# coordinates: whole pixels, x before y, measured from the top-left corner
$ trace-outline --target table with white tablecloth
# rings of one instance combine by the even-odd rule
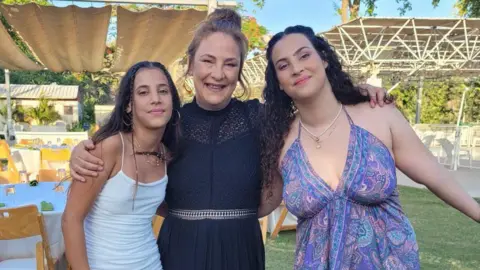
[[[53,211],[42,211],[43,216],[49,243],[51,248],[51,254],[55,262],[62,257],[65,251],[63,236],[61,226],[61,218],[66,204],[67,194],[70,183],[65,181],[60,188],[54,188],[59,184],[56,182],[39,182],[37,186],[30,186],[27,184],[0,185],[0,203],[4,203],[6,208],[17,207],[28,205],[37,205],[39,211],[41,211],[41,201],[52,203],[53,207]],[[0,261],[8,259],[21,258],[31,258],[35,257],[35,246],[37,242],[41,240],[40,236],[36,236],[22,239],[8,240],[0,240]],[[14,193],[7,194],[5,190],[10,187],[14,187]]]
[[[46,148],[51,149],[70,149],[70,146],[44,145],[42,146],[38,146],[35,148],[23,148],[11,147],[10,150],[13,160],[18,171],[26,171],[29,175],[29,179],[32,180],[37,179],[40,169],[52,169],[56,170],[62,168],[68,170],[68,162],[60,161],[61,162],[51,161],[42,161],[41,150]]]
[[[36,177],[39,172],[41,164],[41,157],[40,150],[36,149],[16,148],[10,148],[11,154],[15,164],[18,171],[24,170],[30,174],[30,179],[36,179]]]

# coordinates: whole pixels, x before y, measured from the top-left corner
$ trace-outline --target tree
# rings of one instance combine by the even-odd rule
[[[439,81],[426,81],[424,84],[424,89],[422,98],[421,123],[438,124],[450,124],[455,123],[460,108],[461,92],[461,82],[457,79],[449,79],[451,80]]]
[[[476,123],[480,123],[480,109],[479,111],[480,105],[480,80],[476,80],[476,81],[472,83],[470,91],[467,94],[466,101],[464,122]]]
[[[251,0],[254,4],[255,5],[260,8],[263,8],[265,4],[265,0]]]
[[[404,116],[410,123],[414,123],[416,110],[415,104],[416,100],[416,93],[417,89],[415,85],[403,83],[396,88],[390,94],[395,97],[395,104],[397,108],[401,111]]]
[[[457,0],[455,6],[459,13],[459,15],[467,17],[475,18],[480,17],[480,0]],[[438,5],[439,0],[433,0],[433,3]]]
[[[428,79],[424,81],[421,112],[421,123],[438,124],[455,124],[459,113],[462,94],[466,86],[470,87],[470,91],[467,93],[462,122],[465,123],[476,123],[480,122],[480,110],[477,109],[480,107],[480,78],[466,85],[463,79],[454,77],[449,79],[436,80]],[[395,97],[396,105],[406,118],[413,124],[415,120],[417,92],[418,86],[418,82],[411,83],[402,83],[390,93]],[[387,88],[393,84],[392,81],[385,80]]]
[[[47,125],[53,123],[61,118],[59,114],[55,109],[54,105],[50,103],[51,102],[42,95],[39,100],[39,106],[27,109],[25,113],[25,117],[26,121],[30,122],[33,124],[43,125]]]
[[[480,0],[457,0],[455,4],[454,5],[457,10],[459,15],[465,17],[475,18],[480,17]],[[432,4],[435,8],[439,4],[441,0],[432,0]]]
[[[23,41],[11,25],[9,25],[3,14],[0,13],[0,20],[3,25],[16,44],[23,53],[34,62],[38,63],[38,62],[35,58],[27,45]],[[21,4],[19,5],[30,3],[35,3],[39,5],[49,6],[52,3],[48,0],[4,0],[2,1],[0,0],[3,4],[11,4],[9,5],[17,4]]]
[[[12,104],[12,117],[13,121],[17,123],[24,122],[25,111],[23,107],[16,102],[15,102],[13,103]],[[1,115],[3,119],[2,123],[5,124],[8,116],[7,109],[8,111],[7,105],[6,105],[0,108],[0,117]]]
[[[68,71],[56,73],[48,70],[32,72],[33,71],[11,71],[11,84],[36,84],[38,85],[56,83],[62,85],[79,85],[81,98],[83,106],[82,115],[82,122],[94,124],[94,106],[97,104],[103,104],[111,102],[113,94],[119,83],[120,79],[120,74],[112,73],[107,70],[114,64],[116,49],[116,30],[115,26],[116,14],[116,6],[112,11],[112,22],[109,31],[111,34],[105,49],[104,60],[104,66],[107,71],[97,72],[94,73],[86,72],[77,73]],[[264,50],[266,46],[266,42],[263,37],[267,34],[267,29],[259,24],[254,17],[243,17],[243,21],[242,30],[249,40],[249,50]],[[17,45],[29,58],[38,63],[38,61],[28,47],[16,32],[0,14],[2,22]],[[180,9],[193,8],[193,6],[171,5],[140,5],[131,4],[122,6],[130,10],[141,11],[151,8],[174,9]],[[52,5],[51,1],[47,0],[3,0],[7,4],[15,4],[36,3],[40,5]],[[4,72],[0,69],[0,82],[4,82]],[[254,1],[259,7],[263,6],[263,1]]]
[[[40,71],[11,71],[11,84],[34,84],[41,85],[55,83],[62,85],[80,85],[80,94],[84,107],[82,111],[82,122],[94,123],[94,108],[95,104],[109,103],[112,100],[111,89],[115,89],[118,85],[120,79],[119,75],[106,71],[92,73],[90,72],[72,72],[68,71],[62,72],[53,72],[49,70],[44,70]],[[38,63],[28,47],[18,35],[14,29],[8,23],[2,15],[0,18],[12,38],[24,54],[34,61]],[[104,61],[104,65],[108,68],[112,66],[114,59],[113,59],[116,47],[114,42],[105,48]],[[47,6],[53,4],[47,0],[4,0],[4,4],[19,4],[34,3]],[[5,81],[3,68],[0,72],[0,82]],[[133,4],[131,9],[138,9]]]
[[[337,3],[333,3],[335,8],[342,19],[342,23],[345,23],[355,18],[359,17],[360,6],[363,4],[366,8],[366,14],[370,16],[375,16],[376,2],[379,0],[340,0],[341,4],[340,7]],[[460,15],[462,16],[475,18],[480,16],[480,0],[457,0],[454,5]],[[412,10],[411,0],[394,0],[399,5],[398,9],[401,16],[405,15],[407,11]],[[432,6],[437,7],[441,0],[432,0]]]
[[[263,37],[268,33],[267,29],[263,26],[258,24],[257,20],[254,17],[246,16],[244,18],[243,16],[242,28],[242,32],[244,33],[247,38],[249,42],[249,51],[255,50],[255,49],[264,51],[266,47],[266,43]]]
[[[375,16],[376,2],[379,0],[341,0],[341,7],[337,3],[333,3],[335,8],[342,19],[342,23],[345,23],[355,18],[359,17],[360,7],[363,4],[366,8],[366,13],[370,16]],[[412,6],[409,0],[394,0],[400,5],[398,9],[400,14],[402,16],[408,11],[412,9]]]

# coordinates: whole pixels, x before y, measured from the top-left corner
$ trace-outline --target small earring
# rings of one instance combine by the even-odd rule
[[[122,118],[123,123],[127,126],[129,126],[127,127],[131,126],[132,122],[132,120],[130,116],[130,120],[128,124],[125,120],[125,118]]]

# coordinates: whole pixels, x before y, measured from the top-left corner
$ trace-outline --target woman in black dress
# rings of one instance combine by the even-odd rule
[[[188,72],[193,78],[195,89],[195,99],[180,110],[183,139],[178,157],[168,165],[169,179],[164,208],[158,213],[166,217],[157,240],[164,270],[260,270],[265,268],[265,253],[258,218],[269,214],[280,204],[282,197],[281,178],[263,185],[261,181],[259,127],[260,104],[257,99],[243,102],[231,97],[238,83],[244,86],[241,72],[248,48],[247,40],[241,32],[241,18],[236,12],[226,9],[217,9],[197,29],[188,50],[189,63]],[[82,175],[89,175],[98,169],[98,161],[86,151],[94,147],[90,141],[84,141],[82,147],[77,147],[72,154],[72,177],[77,180],[82,180]],[[369,88],[371,96],[379,95],[378,100],[383,100],[383,90],[378,88]]]

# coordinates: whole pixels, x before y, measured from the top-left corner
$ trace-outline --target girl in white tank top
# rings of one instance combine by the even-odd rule
[[[129,69],[122,81],[116,99],[117,103],[108,122],[92,138],[97,146],[92,151],[93,155],[103,160],[103,170],[96,176],[88,177],[86,183],[76,181],[72,183],[62,222],[67,258],[73,269],[126,269],[153,270],[162,269],[160,256],[152,226],[152,220],[158,208],[164,200],[166,187],[168,181],[167,170],[167,162],[175,157],[178,141],[178,128],[180,101],[177,91],[169,74],[163,65],[153,62],[140,62]]]

